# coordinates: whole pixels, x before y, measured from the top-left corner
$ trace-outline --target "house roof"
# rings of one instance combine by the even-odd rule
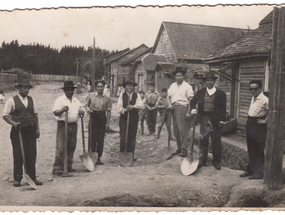
[[[177,59],[201,60],[201,59],[206,57],[231,44],[241,38],[248,31],[245,29],[233,28],[213,26],[201,25],[190,24],[169,22],[162,22],[159,32],[154,45],[153,52],[155,52],[162,33],[164,29],[167,33],[169,37],[172,46]]]
[[[156,67],[159,62],[163,62],[168,63],[168,62],[165,56],[163,55],[158,55],[151,53],[150,53],[146,55],[141,59],[141,61],[143,65],[145,70],[148,71],[155,71]]]
[[[123,54],[130,50],[131,49],[127,48],[125,49],[124,49],[120,51],[114,53],[104,57],[104,59],[108,60],[108,62],[110,62],[118,57]]]
[[[267,56],[269,53],[271,45],[272,29],[272,20],[273,12],[270,12],[264,19],[260,21],[259,26],[258,28],[234,43],[221,50],[217,52],[213,55],[205,59],[207,61],[217,61],[225,59],[234,58],[239,58],[248,56],[261,55]]]
[[[133,56],[132,54],[135,50],[142,49],[141,53],[142,52],[143,52],[147,49],[149,48],[144,44],[141,44],[141,45],[124,53],[121,55],[113,59],[109,62],[115,61],[125,56],[129,55],[131,59]],[[130,58],[126,59],[127,60]]]
[[[156,71],[158,67],[160,67],[164,73],[171,75],[172,73],[173,68],[173,64],[166,62],[158,62],[156,67]]]
[[[140,52],[132,57],[128,59],[127,60],[122,62],[121,65],[126,65],[132,62],[137,60],[139,57],[139,59],[143,58],[144,54],[145,56],[146,54],[151,52],[152,48],[148,48],[147,50]]]

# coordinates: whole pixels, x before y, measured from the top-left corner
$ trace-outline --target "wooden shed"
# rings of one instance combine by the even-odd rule
[[[204,62],[209,64],[210,69],[214,70],[219,77],[218,82],[218,87],[225,91],[227,95],[227,110],[231,118],[236,118],[238,122],[237,128],[237,132],[243,136],[245,135],[245,126],[248,114],[248,110],[250,105],[251,99],[249,88],[249,84],[250,80],[255,79],[261,80],[263,83],[263,91],[268,94],[269,74],[269,60],[271,43],[272,29],[272,11],[259,23],[259,27],[231,45],[219,51],[204,61]]]

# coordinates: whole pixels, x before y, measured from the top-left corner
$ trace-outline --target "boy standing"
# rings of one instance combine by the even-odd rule
[[[144,104],[142,108],[139,112],[139,118],[141,129],[141,135],[144,135],[144,121],[146,118],[146,108]],[[144,91],[140,91],[139,94],[141,97],[142,102],[144,103],[145,92]]]
[[[146,93],[145,98],[144,104],[145,104],[147,112],[146,111],[147,117],[147,124],[149,132],[148,135],[155,133],[156,120],[157,116],[157,109],[155,109],[155,105],[159,97],[159,95],[156,91],[155,93],[155,86],[154,82],[150,82],[149,85],[149,92]]]
[[[157,101],[155,106],[158,110],[159,114],[160,112],[159,119],[158,130],[157,135],[157,139],[159,139],[161,130],[165,123],[166,125],[169,137],[171,137],[171,110],[168,110],[169,104],[168,105],[167,94],[167,89],[165,88],[163,88],[161,92],[161,96]]]

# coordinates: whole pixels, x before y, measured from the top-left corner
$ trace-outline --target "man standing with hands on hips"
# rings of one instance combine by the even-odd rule
[[[54,105],[53,112],[57,121],[56,147],[56,152],[55,159],[53,167],[53,175],[59,175],[63,173],[64,148],[65,130],[65,115],[68,111],[68,122],[67,135],[68,139],[67,140],[68,168],[68,172],[72,172],[77,171],[72,168],[74,151],[75,151],[77,139],[77,123],[78,119],[84,115],[84,110],[83,112],[82,106],[78,99],[73,96],[75,87],[72,81],[66,81],[63,88],[64,94],[56,99]]]
[[[197,114],[196,105],[198,103],[198,116],[201,124],[200,131],[200,152],[199,167],[206,165],[208,156],[208,150],[209,136],[211,136],[212,144],[213,160],[213,164],[216,169],[219,170],[221,169],[221,132],[221,128],[225,122],[226,118],[226,96],[225,92],[215,87],[215,82],[217,78],[212,70],[205,74],[204,82],[206,87],[199,90],[197,92],[191,101],[191,114]]]
[[[187,71],[181,67],[177,67],[173,73],[175,77],[176,82],[173,83],[168,90],[168,102],[169,106],[168,109],[173,109],[173,120],[174,132],[177,143],[178,149],[172,155],[178,155],[182,157],[188,156],[187,155],[188,137],[188,133],[190,113],[190,107],[189,103],[193,96],[193,88],[188,83],[184,81],[184,77]]]
[[[267,131],[268,104],[268,98],[263,94],[262,89],[262,82],[259,80],[252,80],[249,85],[249,89],[251,93],[252,97],[251,102],[248,113],[248,119],[246,124],[247,144],[249,158],[249,162],[246,171],[239,177],[247,177],[247,175],[249,179],[262,179],[264,175],[264,153]]]

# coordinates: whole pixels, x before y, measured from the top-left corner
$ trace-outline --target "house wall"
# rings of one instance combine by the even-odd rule
[[[164,70],[158,69],[160,70],[156,71],[156,89],[158,93],[161,93],[161,91],[164,87],[165,88],[169,89],[170,85],[175,81],[173,76],[166,75],[163,71]]]
[[[171,42],[167,33],[164,29],[159,39],[158,44],[155,51],[154,50],[154,54],[164,54],[167,59],[170,63],[174,63],[178,61],[177,60],[174,53]]]
[[[137,90],[138,92],[142,90],[142,91],[146,92],[147,89],[146,84],[147,77],[147,73],[144,69],[144,65],[143,67],[142,63],[139,63],[136,68],[135,73],[135,81],[138,85],[137,86]],[[142,79],[143,80],[139,80],[139,75]]]

